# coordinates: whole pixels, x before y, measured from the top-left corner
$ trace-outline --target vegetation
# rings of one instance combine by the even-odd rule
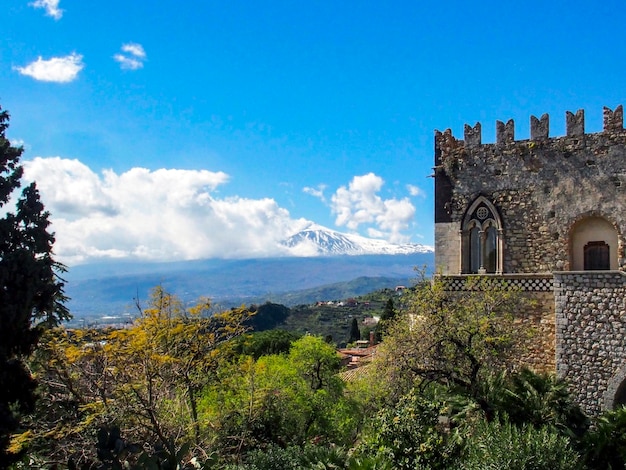
[[[605,414],[592,425],[572,399],[564,381],[519,367],[515,360],[530,333],[515,322],[514,314],[520,307],[521,297],[506,284],[475,277],[464,292],[451,294],[437,278],[401,292],[382,291],[363,298],[297,308],[299,315],[278,304],[233,308],[216,314],[205,298],[190,307],[161,287],[154,288],[146,305],[137,304],[139,315],[134,323],[119,329],[64,329],[56,325],[67,313],[61,308],[62,284],[55,278],[45,278],[43,285],[32,279],[26,289],[51,293],[45,303],[29,305],[30,322],[19,331],[25,346],[10,358],[25,366],[21,377],[29,391],[38,383],[36,407],[32,396],[22,403],[14,397],[5,407],[15,416],[5,429],[4,469],[13,460],[12,468],[129,469],[405,469],[596,469],[623,468],[626,461],[626,412],[623,408]],[[364,317],[380,316],[378,336],[383,339],[373,360],[346,379],[336,349],[324,336],[309,334],[315,325],[308,320],[306,331],[275,329],[292,323],[310,311],[317,320],[331,314],[345,322],[344,339],[359,340]],[[55,264],[35,247],[51,247],[51,236],[41,245],[24,245],[54,273]],[[7,306],[0,321],[14,318]],[[17,298],[6,298],[10,305],[20,306]],[[38,233],[47,226],[45,212]],[[22,418],[22,428],[16,428],[18,413]]]
[[[347,383],[340,376],[341,364],[334,347],[319,336],[294,334],[283,330],[247,331],[254,314],[264,311],[260,308],[237,308],[210,315],[206,300],[186,309],[178,298],[157,287],[135,323],[122,330],[50,330],[30,363],[40,383],[39,407],[28,418],[24,432],[13,435],[13,449],[26,455],[14,468],[44,468],[66,464],[75,469],[152,468],[170,469],[179,468],[279,469],[302,468],[389,469],[506,468],[533,469],[622,468],[626,451],[624,410],[608,413],[590,429],[588,420],[572,400],[563,381],[509,365],[518,343],[527,333],[513,326],[509,308],[517,294],[497,284],[479,283],[458,302],[436,281],[423,283],[402,295],[403,310],[392,310],[392,302],[381,302],[388,328],[375,360]],[[268,303],[264,310],[280,314],[282,310]]]
[[[139,315],[133,324],[117,329],[66,329],[60,325],[70,317],[64,303],[63,266],[54,261],[48,216],[33,183],[14,196],[21,183],[20,148],[12,147],[5,136],[9,115],[0,109],[0,207],[4,208],[0,231],[0,468],[23,469],[229,469],[233,470],[296,469],[518,469],[539,470],[614,469],[626,467],[626,407],[608,411],[592,423],[572,400],[566,383],[552,376],[521,368],[516,359],[531,333],[514,320],[523,298],[506,283],[479,276],[469,279],[463,292],[449,293],[440,279],[424,280],[411,289],[378,291],[362,298],[300,306],[292,310],[278,304],[233,308],[216,313],[205,298],[190,307],[160,286],[154,288],[146,305],[137,304]],[[373,360],[345,380],[340,359],[329,337],[358,341],[365,330],[364,318],[379,316],[376,334],[382,341]],[[15,213],[6,206],[16,200]]]
[[[309,333],[329,337],[339,346],[344,347],[348,342],[355,341],[356,333],[353,324],[356,319],[361,339],[368,339],[369,333],[375,326],[364,324],[365,319],[381,318],[390,299],[393,305],[398,305],[398,311],[401,307],[402,292],[396,292],[392,289],[386,288],[362,296],[345,299],[330,297],[319,298],[317,303],[310,305],[298,305],[290,309],[289,315],[283,323],[275,327],[301,334]]]
[[[219,363],[220,347],[246,331],[245,322],[251,313],[243,308],[207,316],[209,304],[205,301],[186,309],[177,298],[156,287],[146,308],[141,308],[141,317],[128,329],[97,331],[93,330],[51,331],[44,339],[43,345],[34,358],[33,365],[42,386],[43,406],[31,430],[20,437],[21,443],[38,450],[47,449],[57,462],[69,461],[81,468],[89,468],[97,458],[113,461],[120,458],[101,452],[96,455],[89,451],[94,441],[112,441],[113,446],[126,454],[136,448],[149,450],[148,454],[169,462],[175,461],[186,444],[197,446],[203,445],[198,406],[200,394]]]
[[[48,217],[34,182],[24,188],[17,200],[14,213],[9,205],[13,202],[14,193],[20,188],[23,170],[19,160],[24,149],[11,146],[5,134],[9,124],[9,114],[0,108],[0,208],[3,215],[0,219],[0,385],[0,468],[6,467],[16,454],[9,449],[10,435],[18,429],[21,414],[33,411],[36,384],[28,370],[25,360],[35,349],[45,329],[52,327],[69,318],[69,313],[64,306],[63,281],[57,276],[65,270],[52,256],[53,235],[48,232],[49,223]]]

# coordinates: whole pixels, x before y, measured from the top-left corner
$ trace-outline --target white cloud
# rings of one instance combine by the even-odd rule
[[[136,70],[143,67],[143,62],[134,58],[128,57],[121,54],[115,54],[114,58],[120,65],[121,69],[132,70]]]
[[[28,5],[37,8],[42,8],[46,10],[46,15],[53,17],[55,20],[59,20],[62,16],[63,10],[59,8],[59,0],[36,0]]]
[[[216,189],[230,180],[226,173],[203,170],[162,169],[153,171],[143,168],[134,168],[119,174],[109,169],[98,174],[79,161],[57,157],[39,158],[25,162],[25,179],[36,181],[46,208],[51,213],[52,229],[56,234],[55,253],[59,261],[70,265],[106,258],[125,258],[151,260],[172,260],[220,257],[253,257],[285,254],[285,249],[279,243],[289,235],[300,230],[310,222],[292,219],[288,211],[269,198],[255,200],[238,197],[218,198],[214,195]]]
[[[321,201],[326,202],[326,199],[324,193],[326,186],[327,185],[321,184],[316,187],[317,188],[309,187],[304,187],[303,190],[304,193],[308,194],[320,199]]]
[[[64,57],[54,57],[45,61],[41,56],[36,60],[24,67],[14,67],[20,74],[28,76],[40,81],[63,83],[71,82],[77,78],[78,74],[84,67],[82,60],[82,55],[73,53]]]
[[[409,192],[410,195],[412,196],[424,198],[426,197],[426,192],[417,186],[409,184],[407,184],[406,187]]]
[[[143,67],[146,56],[145,50],[141,44],[135,43],[127,43],[122,45],[121,49],[122,53],[115,54],[113,57],[115,61],[117,61],[122,69],[131,70],[136,70]]]
[[[341,186],[331,198],[331,208],[336,217],[335,223],[339,226],[345,226],[352,230],[356,230],[363,225],[367,227],[368,235],[387,239],[392,242],[399,243],[408,241],[408,237],[400,233],[408,228],[415,215],[415,208],[408,198],[399,199],[393,198],[384,200],[378,195],[384,183],[383,179],[373,173],[360,176],[355,176],[347,187]]]
[[[130,54],[136,57],[141,59],[145,59],[146,58],[146,54],[144,49],[143,46],[137,43],[127,43],[122,46],[122,51]]]

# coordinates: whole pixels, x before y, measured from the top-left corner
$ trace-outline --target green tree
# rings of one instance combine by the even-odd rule
[[[495,376],[491,376],[482,381],[479,394],[489,406],[493,413],[505,418],[512,424],[520,426],[525,425],[532,425],[537,428],[550,426],[569,437],[580,437],[587,431],[589,424],[588,418],[574,400],[565,381],[549,374],[538,374],[524,367],[522,370],[507,374],[503,372]]]
[[[140,458],[168,462],[169,468],[175,468],[187,454],[187,445],[206,445],[199,420],[198,402],[200,391],[216,380],[215,371],[222,354],[220,347],[248,330],[245,323],[251,313],[246,308],[239,308],[208,315],[209,303],[204,299],[187,309],[179,298],[158,287],[153,290],[146,306],[141,308],[141,315],[130,328],[106,331],[55,331],[48,335],[37,357],[36,368],[46,388],[46,407],[33,419],[37,425],[34,433],[23,436],[30,448],[57,463],[64,464],[71,460],[80,468],[92,468],[97,457],[114,460],[105,444],[113,439],[113,449],[122,449],[128,455],[122,458],[131,463],[137,460],[137,450],[133,454],[129,449],[147,450]],[[99,443],[98,456],[94,455],[96,437]],[[119,439],[103,438],[107,435],[118,435]]]
[[[58,275],[64,271],[64,267],[53,260],[52,251],[54,237],[48,230],[50,223],[34,182],[25,187],[17,200],[15,213],[9,208],[14,192],[20,188],[23,171],[20,161],[23,149],[12,146],[5,134],[9,124],[9,114],[0,108],[0,210],[5,214],[0,220],[0,385],[0,468],[14,458],[7,451],[11,433],[17,429],[19,424],[19,413],[32,410],[35,400],[34,392],[36,383],[23,362],[35,349],[44,330],[69,318],[69,313],[63,304],[65,298],[63,288],[64,284]]]
[[[383,311],[381,315],[380,320],[376,328],[377,341],[381,341],[384,335],[386,335],[389,325],[393,324],[395,318],[397,314],[394,304],[393,299],[390,297],[385,304]]]
[[[324,342],[321,337],[305,336],[295,341],[289,354],[265,355],[256,360],[243,356],[231,363],[222,362],[216,373],[217,380],[204,390],[200,405],[201,420],[216,436],[216,448],[234,457],[240,456],[251,449],[259,448],[264,449],[271,444],[283,447],[291,445],[299,446],[310,440],[344,444],[353,442],[362,416],[360,409],[351,397],[343,394],[343,383],[337,375],[339,363],[335,349]]]
[[[219,346],[246,332],[250,312],[242,307],[208,315],[210,305],[206,299],[202,299],[193,307],[186,309],[178,297],[156,287],[152,292],[147,308],[141,310],[141,316],[132,328],[113,331],[109,334],[103,349],[110,367],[112,390],[120,420],[142,428],[162,446],[166,449],[170,457],[176,455],[176,437],[193,437],[194,443],[199,444],[200,434],[197,401],[198,393],[209,381],[219,353]]]
[[[421,282],[407,297],[407,312],[396,317],[377,355],[377,362],[395,383],[392,389],[402,395],[412,388],[417,381],[424,385],[433,382],[459,389],[480,402],[480,382],[486,375],[515,367],[515,359],[529,332],[523,325],[515,321],[514,313],[523,308],[523,299],[519,293],[505,282],[481,277],[468,278],[465,290],[453,292],[447,290],[443,280],[437,278],[430,282]]]
[[[395,405],[386,407],[380,410],[369,424],[356,451],[357,456],[375,456],[390,461],[393,469],[442,469],[453,468],[454,461],[460,450],[459,443],[454,434],[447,432],[440,419],[447,414],[448,404],[440,399],[429,397],[425,394],[413,390],[401,398]]]
[[[355,318],[353,318],[351,323],[350,334],[348,342],[352,343],[361,339],[361,335],[360,330],[358,324],[358,320]]]
[[[315,391],[323,389],[334,390],[341,382],[336,375],[342,365],[334,347],[325,342],[321,337],[308,335],[301,338],[293,344],[289,354],[290,359],[301,375],[308,382],[311,389]]]
[[[244,335],[234,340],[232,346],[233,354],[240,355],[247,355],[252,356],[255,360],[264,355],[288,353],[292,343],[300,337],[296,333],[283,330],[273,329],[270,330],[255,332]]]

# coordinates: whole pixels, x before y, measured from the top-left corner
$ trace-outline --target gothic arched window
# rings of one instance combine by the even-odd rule
[[[475,273],[502,273],[502,226],[500,217],[494,205],[484,197],[480,195],[470,206],[464,218],[461,232],[462,246],[462,259],[461,272],[466,274]]]

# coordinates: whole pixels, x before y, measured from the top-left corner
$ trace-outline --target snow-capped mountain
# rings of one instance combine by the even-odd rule
[[[283,244],[293,256],[352,255],[389,255],[427,253],[434,251],[433,247],[414,243],[400,244],[393,244],[383,240],[364,237],[357,235],[338,232],[318,225],[313,225],[287,238]]]

